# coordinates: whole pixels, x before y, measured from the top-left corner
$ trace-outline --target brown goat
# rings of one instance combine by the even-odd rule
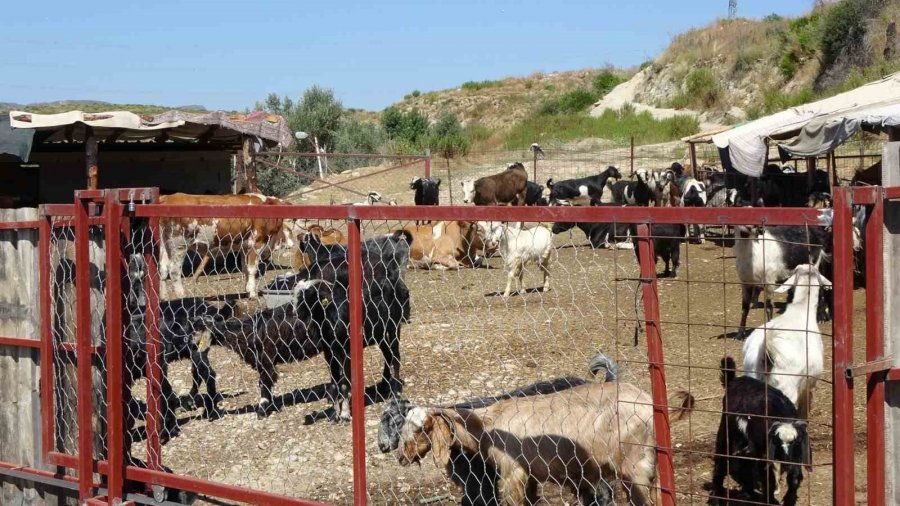
[[[480,178],[474,181],[468,180],[460,182],[463,188],[463,203],[471,202],[477,205],[490,205],[511,204],[520,206],[525,204],[528,176],[524,166],[520,161],[509,165],[507,169],[500,173]]]
[[[333,228],[325,228],[317,224],[307,226],[305,234],[314,234],[322,245],[346,245],[347,243],[345,236],[341,230]],[[298,249],[292,252],[291,261],[291,267],[294,272],[298,272],[310,265],[310,260],[307,254]]]
[[[496,468],[499,475],[497,490],[500,504],[511,506],[536,503],[538,482],[552,482],[568,488],[585,504],[612,502],[612,482],[621,477],[631,505],[650,504],[651,490],[656,480],[656,443],[653,425],[653,404],[649,395],[629,383],[589,383],[563,391],[534,397],[508,399],[479,410],[459,410],[435,408],[414,408],[408,414],[402,432],[397,460],[403,465],[418,462],[432,449],[437,465],[446,466],[452,446],[456,446],[470,454],[479,454]],[[685,393],[679,393],[677,418],[693,409],[693,398]]]

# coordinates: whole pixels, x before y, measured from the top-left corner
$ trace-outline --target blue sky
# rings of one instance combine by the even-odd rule
[[[312,83],[332,87],[345,106],[379,110],[415,89],[426,91],[453,87],[467,81],[607,65],[635,66],[661,52],[673,36],[691,27],[702,26],[727,13],[727,0],[459,1],[212,1],[86,2],[11,1],[4,8],[4,28],[0,33],[0,102],[28,103],[64,99],[89,99],[123,103],[150,103],[173,106],[199,104],[209,108],[244,109],[272,92],[296,97]],[[810,9],[813,0],[738,0],[739,15],[756,18],[773,12],[792,16]]]

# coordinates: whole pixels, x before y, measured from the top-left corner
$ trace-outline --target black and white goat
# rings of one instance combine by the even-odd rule
[[[531,181],[527,181],[526,186],[525,206],[545,206],[550,204],[544,194],[545,187],[536,183]]]
[[[743,493],[751,496],[749,500],[776,505],[777,481],[782,473],[787,476],[787,488],[783,501],[784,506],[794,506],[797,501],[797,494],[803,479],[802,466],[811,467],[812,460],[806,421],[801,420],[793,403],[777,388],[748,376],[736,377],[734,360],[730,356],[722,359],[720,376],[725,392],[716,443],[710,504],[726,503],[730,495],[723,485],[728,474],[740,485]],[[756,491],[761,486],[763,497]]]
[[[768,317],[772,317],[771,295],[773,286],[786,280],[793,274],[796,267],[802,264],[812,264],[826,272],[825,268],[830,262],[827,248],[830,243],[830,234],[822,227],[773,226],[762,229],[745,226],[737,226],[734,247],[737,274],[742,286],[742,311],[738,334],[739,339],[746,336],[746,322],[751,303],[756,299],[760,291],[764,293],[764,304]]]
[[[706,185],[692,177],[687,177],[680,183],[681,194],[680,205],[683,207],[705,207],[707,203],[707,198]],[[690,235],[696,235],[702,245],[705,241],[705,226],[701,225],[691,225],[688,231],[696,231]]]
[[[652,190],[647,180],[648,176],[646,172],[639,171],[635,173],[636,179],[632,181],[619,181],[611,185],[607,183],[610,189],[612,198],[612,203],[620,205],[642,206],[647,207],[654,197]]]
[[[554,234],[559,234],[570,230],[577,226],[585,235],[593,248],[626,249],[631,249],[635,246],[628,240],[631,233],[631,226],[626,223],[620,223],[616,224],[608,223],[588,223],[558,222],[553,224],[551,231]],[[606,206],[615,204],[602,204]]]
[[[620,171],[615,166],[610,166],[598,175],[566,180],[555,183],[552,178],[548,179],[546,186],[550,191],[549,202],[554,205],[597,205],[603,202],[607,184],[610,179],[622,179]]]

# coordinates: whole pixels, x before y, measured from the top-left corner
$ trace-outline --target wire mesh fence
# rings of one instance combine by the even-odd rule
[[[374,504],[497,504],[539,499],[548,504],[597,503],[636,504],[705,503],[711,494],[755,504],[796,492],[798,505],[832,503],[833,429],[830,325],[814,322],[835,318],[825,295],[833,242],[818,210],[590,208],[365,208],[262,206],[235,207],[138,205],[123,245],[123,332],[129,461],[188,477],[183,487],[203,493],[211,483],[341,504],[351,503],[364,470],[368,501]],[[58,437],[76,451],[78,420],[64,421],[79,374],[64,351],[76,336],[74,238],[71,228],[54,227],[53,265],[57,273],[53,293]],[[702,245],[686,240],[686,223],[735,226],[734,235],[710,230]],[[776,312],[767,312],[767,296],[785,281],[793,288],[793,299],[775,297]],[[754,278],[739,266],[778,266],[773,277]],[[96,254],[84,276],[110,274]],[[91,310],[104,322],[101,288]],[[93,226],[88,236],[102,250],[101,230]],[[184,293],[175,293],[173,271],[181,272]],[[365,411],[350,405],[364,391]],[[93,368],[105,372],[103,355],[96,355]],[[105,416],[104,400],[95,397],[93,406]],[[246,291],[252,275],[259,293]],[[724,356],[737,361],[722,372]],[[776,346],[793,339],[790,353]],[[101,421],[90,433],[106,434]],[[751,306],[759,289],[761,307]],[[352,341],[365,345],[357,356]],[[730,402],[757,398],[756,404]]]

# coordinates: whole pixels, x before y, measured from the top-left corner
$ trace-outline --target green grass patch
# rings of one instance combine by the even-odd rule
[[[594,104],[598,98],[596,94],[587,90],[579,89],[564,94],[558,97],[546,100],[541,105],[538,110],[539,114],[549,115],[556,114],[569,114],[581,112]]]
[[[567,142],[587,138],[602,138],[620,141],[624,144],[633,136],[638,144],[666,142],[699,132],[699,122],[694,116],[678,116],[663,120],[656,120],[647,112],[636,114],[631,107],[618,111],[608,110],[600,117],[593,117],[583,114],[534,114],[512,127],[503,140],[505,149],[525,149],[534,142],[545,143],[550,141]]]
[[[463,90],[472,91],[476,91],[488,88],[496,87],[501,85],[503,81],[497,80],[486,80],[482,81],[468,81],[462,84],[461,87]]]

